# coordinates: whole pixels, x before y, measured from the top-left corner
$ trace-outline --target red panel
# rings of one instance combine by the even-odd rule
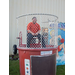
[[[44,49],[28,49],[28,48],[22,48],[22,47],[20,47],[18,49],[19,50],[19,64],[20,64],[20,73],[21,75],[25,75],[25,63],[24,63],[24,59],[30,59],[30,57],[31,55],[40,55],[40,53],[41,51],[49,51],[52,50],[53,51],[52,54],[56,53],[57,48],[45,49],[45,48]],[[32,69],[30,68],[30,69]],[[32,75],[30,74],[30,75]],[[30,65],[31,66],[31,65]],[[30,70],[31,71],[31,70]]]

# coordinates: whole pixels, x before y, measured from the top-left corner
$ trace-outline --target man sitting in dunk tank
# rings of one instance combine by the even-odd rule
[[[40,26],[37,22],[37,18],[35,17],[32,18],[32,22],[30,22],[27,26],[27,33],[28,31],[27,36],[27,47],[29,48],[30,47],[30,43],[33,37],[39,37],[37,38],[41,41],[42,40],[42,47],[46,48],[44,47],[46,47],[45,42],[43,37],[42,35],[41,37],[40,30],[41,30]],[[42,39],[40,38],[42,37]]]
[[[65,55],[65,50],[64,43],[64,39],[60,36],[62,35],[55,36],[54,34],[54,30],[51,30],[50,33],[51,39],[50,40],[50,44],[53,45],[55,43],[55,45],[58,45],[57,56],[59,56],[58,53],[58,52],[62,50],[63,47],[64,53]],[[60,38],[59,42],[58,39],[58,38]],[[55,41],[54,40],[55,38]],[[58,42],[57,43],[57,41],[58,41]]]

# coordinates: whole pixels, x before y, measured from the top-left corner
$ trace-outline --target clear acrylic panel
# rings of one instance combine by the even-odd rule
[[[58,38],[57,40],[58,34],[58,25],[57,21],[58,17],[54,15],[48,14],[28,14],[24,15],[17,17],[17,31],[18,37],[21,31],[22,33],[22,40],[20,37],[19,41],[20,40],[19,42],[18,40],[18,44],[20,47],[19,43],[20,43],[21,40],[22,42],[21,47],[32,48],[52,48],[53,46],[53,48],[58,46],[58,40],[57,42]],[[41,29],[39,34],[35,35],[33,35],[27,31],[28,24],[33,21],[32,20],[33,17],[36,17],[37,18],[37,22],[38,24],[35,24],[37,25],[33,27],[34,32],[36,32],[36,29],[38,29],[38,25],[39,23]],[[30,26],[29,28],[31,28]]]

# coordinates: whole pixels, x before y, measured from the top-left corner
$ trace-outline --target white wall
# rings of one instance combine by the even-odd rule
[[[13,45],[16,44],[17,44],[17,39],[16,41],[17,33],[17,24],[16,17],[22,15],[30,13],[43,13],[52,14],[58,16],[58,21],[61,22],[65,22],[65,0],[9,0],[9,54],[13,54]]]

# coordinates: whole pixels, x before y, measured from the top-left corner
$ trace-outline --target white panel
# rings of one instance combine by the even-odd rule
[[[24,59],[25,67],[25,75],[30,75],[30,60],[28,59]]]

